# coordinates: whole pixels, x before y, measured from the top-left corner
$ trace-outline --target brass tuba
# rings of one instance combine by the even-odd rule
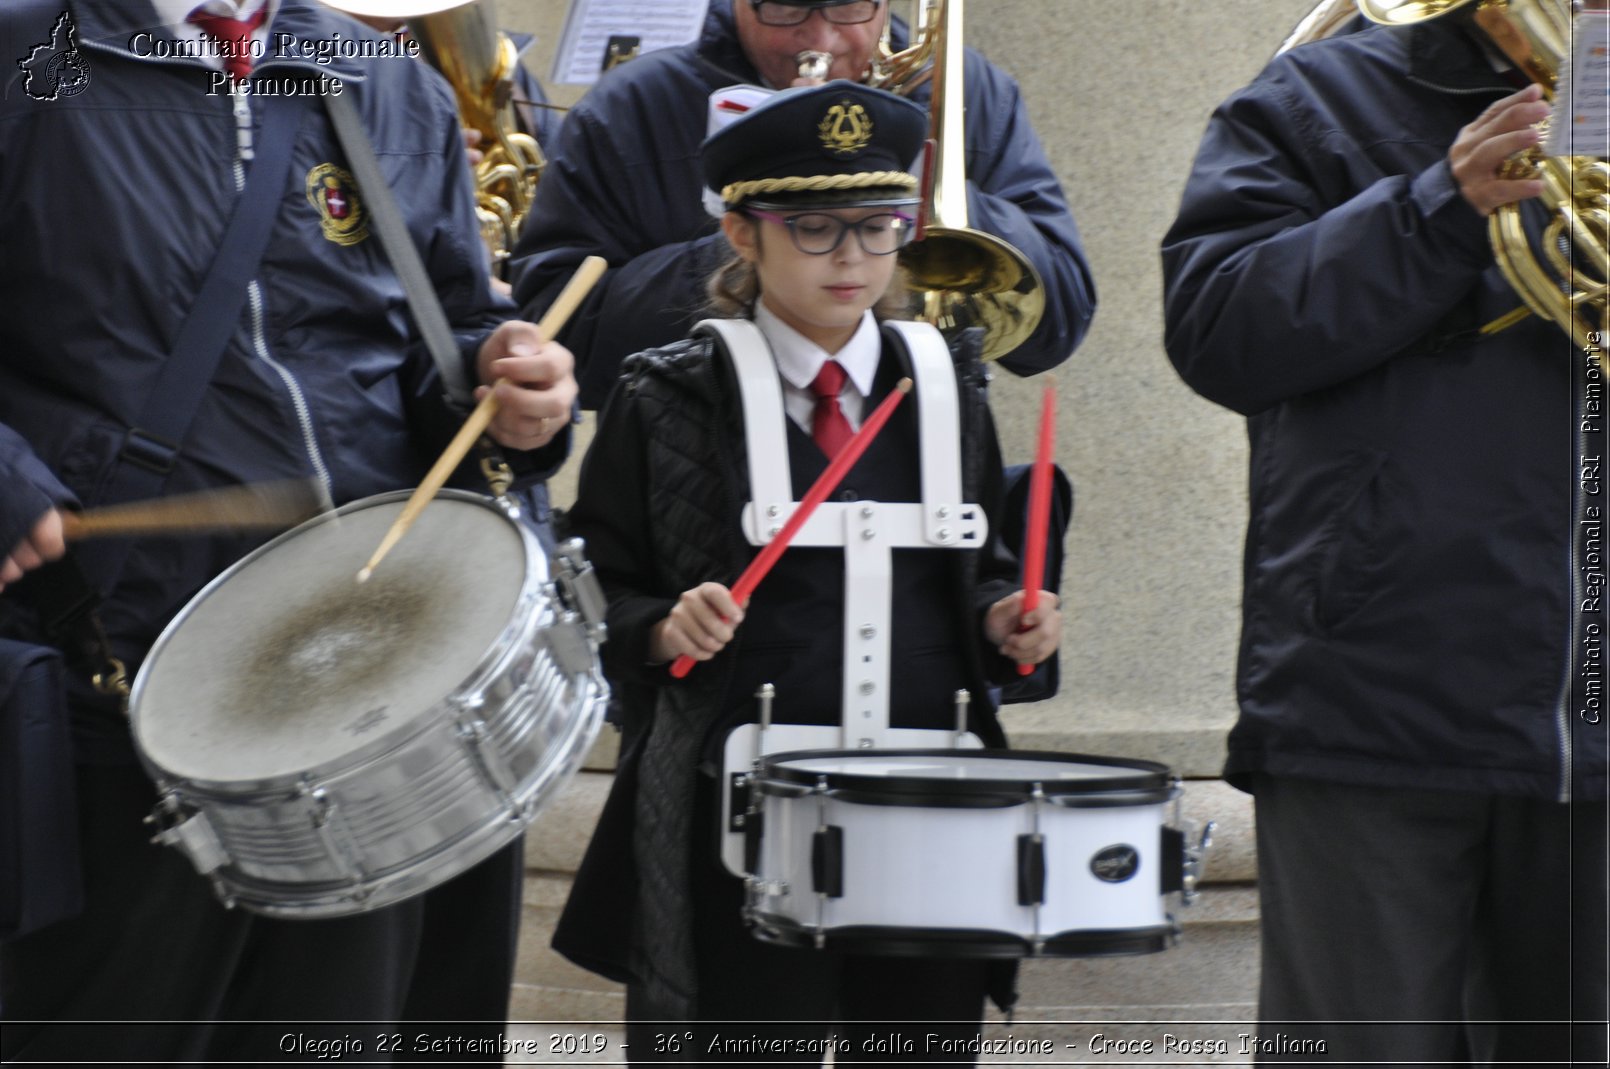
[[[898,53],[885,53],[874,65],[866,84],[904,94],[931,78],[928,191],[916,239],[899,254],[922,308],[920,318],[947,332],[976,325],[985,328],[983,357],[990,361],[1013,352],[1034,331],[1044,313],[1045,289],[1037,270],[1020,251],[1001,239],[968,226],[963,109],[963,0],[919,0],[919,17],[913,22],[912,46]]]
[[[1606,365],[1601,336],[1610,299],[1610,165],[1603,159],[1585,156],[1546,156],[1534,148],[1505,163],[1504,178],[1539,177],[1545,185],[1540,200],[1549,217],[1533,237],[1525,225],[1526,205],[1518,202],[1502,206],[1489,217],[1489,237],[1500,269],[1526,306],[1486,326],[1486,333],[1501,330],[1531,313],[1561,326],[1581,351],[1597,351],[1601,366]],[[1569,0],[1356,0],[1357,10],[1373,22],[1394,26],[1412,25],[1458,10],[1470,10],[1475,24],[1524,73],[1543,88],[1545,100],[1554,98],[1560,73],[1571,48],[1572,18]],[[1339,0],[1325,0],[1281,48],[1326,35],[1340,20],[1320,32],[1304,33],[1305,27],[1322,19],[1326,8],[1336,9]]]
[[[477,211],[482,239],[491,254],[494,274],[500,275],[517,239],[522,220],[529,211],[545,160],[536,139],[518,130],[513,94],[519,55],[512,41],[498,29],[494,0],[326,0],[332,7],[357,15],[404,19],[427,60],[442,73],[454,90],[463,126],[480,132],[483,158],[476,166]]]

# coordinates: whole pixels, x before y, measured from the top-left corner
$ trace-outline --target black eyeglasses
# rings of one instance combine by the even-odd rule
[[[878,256],[890,255],[910,242],[913,232],[913,217],[895,212],[874,214],[853,222],[825,213],[808,213],[790,216],[754,209],[744,209],[746,215],[778,223],[787,228],[796,249],[810,255],[825,255],[833,252],[841,245],[847,232],[854,231],[861,248],[866,254]]]
[[[760,24],[771,26],[794,26],[805,22],[814,11],[819,11],[828,22],[838,24],[861,24],[870,21],[877,13],[883,0],[854,0],[826,5],[786,3],[775,0],[749,0]]]

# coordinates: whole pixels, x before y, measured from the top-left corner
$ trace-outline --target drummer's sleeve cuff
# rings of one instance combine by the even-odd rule
[[[520,451],[503,449],[502,453],[514,477],[513,488],[518,490],[546,481],[558,472],[568,458],[573,442],[573,427],[579,420],[579,409],[573,409],[572,419],[549,443],[537,449]]]
[[[608,640],[602,649],[606,672],[614,680],[659,683],[666,679],[666,663],[649,663],[649,640],[654,626],[668,615],[675,604],[675,600],[641,595],[612,601],[607,618]]]
[[[5,556],[27,536],[41,517],[53,508],[77,506],[77,499],[26,446],[20,436],[0,426],[0,485],[7,488],[0,496],[0,557]]]

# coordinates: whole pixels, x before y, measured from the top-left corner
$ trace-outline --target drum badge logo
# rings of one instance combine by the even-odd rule
[[[327,240],[342,246],[356,245],[368,237],[368,213],[358,196],[355,181],[349,172],[332,164],[326,163],[313,168],[308,174],[305,182],[307,199],[319,213],[323,235]]]
[[[817,132],[822,144],[829,154],[843,158],[849,158],[861,152],[872,142],[873,122],[863,106],[846,98],[830,108],[818,125]]]
[[[49,40],[32,47],[26,55],[17,60],[17,66],[24,72],[23,89],[30,98],[42,101],[55,101],[81,93],[88,87],[89,69],[87,60],[76,44],[77,28],[70,11],[63,11],[52,28]]]
[[[1133,877],[1139,868],[1140,861],[1139,854],[1135,847],[1125,844],[1116,844],[1103,849],[1092,857],[1089,870],[1100,880],[1110,883],[1122,883]]]

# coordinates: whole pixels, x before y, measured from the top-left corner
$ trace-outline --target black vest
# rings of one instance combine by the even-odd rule
[[[782,723],[838,724],[842,697],[844,613],[844,552],[838,548],[789,547],[758,587],[736,639],[737,652],[732,681],[722,703],[722,715],[706,745],[707,756],[717,752],[730,727],[759,719],[755,691],[766,682],[776,686],[773,720]],[[954,590],[955,549],[916,548],[893,550],[889,705],[891,726],[945,728],[954,725],[954,694],[968,684],[964,632],[971,622],[959,620]],[[915,393],[896,412],[828,501],[914,502],[920,500],[920,470]],[[828,463],[809,435],[788,419],[787,442],[795,497],[803,496]],[[900,373],[887,355],[880,366],[866,411],[886,396]]]

